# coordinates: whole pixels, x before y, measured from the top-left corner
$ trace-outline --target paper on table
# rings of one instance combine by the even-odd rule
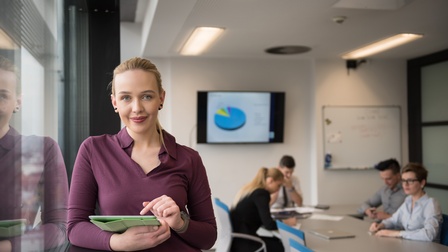
[[[321,220],[323,220],[338,221],[342,220],[343,216],[326,215],[324,214],[314,214],[312,215],[311,215],[310,219]]]
[[[317,209],[313,207],[288,207],[290,208],[286,208],[270,209],[271,213],[285,212],[290,211],[295,211],[295,212],[303,214],[304,213],[308,213],[323,212],[323,210],[321,209]]]

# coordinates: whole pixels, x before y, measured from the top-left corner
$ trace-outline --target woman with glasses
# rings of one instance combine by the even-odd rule
[[[433,241],[438,242],[440,239],[440,228],[442,221],[442,216],[441,209],[437,200],[428,196],[424,190],[426,184],[428,171],[422,165],[415,163],[409,163],[402,169],[401,180],[404,191],[408,196],[400,207],[390,218],[386,219],[379,223],[375,222],[370,226],[370,232],[376,233],[377,236],[400,237],[405,239],[427,241]]]

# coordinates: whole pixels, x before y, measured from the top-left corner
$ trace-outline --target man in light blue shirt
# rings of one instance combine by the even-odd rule
[[[400,172],[400,166],[397,160],[393,159],[389,159],[380,162],[374,167],[379,171],[381,179],[383,179],[385,185],[378,190],[373,196],[363,203],[361,207],[357,210],[360,214],[364,214],[373,219],[382,220],[390,217],[400,206],[403,202],[406,196],[403,190],[402,186],[400,182],[401,177]],[[383,210],[379,211],[377,208],[382,205]]]

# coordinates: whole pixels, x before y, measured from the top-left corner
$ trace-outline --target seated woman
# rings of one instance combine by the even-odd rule
[[[380,223],[373,223],[370,227],[370,232],[376,232],[376,236],[401,237],[405,239],[427,241],[433,241],[438,242],[440,239],[440,228],[442,220],[442,216],[441,209],[436,199],[429,197],[424,190],[427,178],[428,171],[422,165],[415,163],[408,163],[402,170],[402,175],[401,175],[404,192],[408,195],[404,202],[396,212],[389,218],[384,220]]]
[[[233,229],[234,232],[242,233],[257,236],[256,231],[262,226],[268,230],[277,230],[277,226],[275,220],[271,218],[270,209],[270,194],[277,192],[280,188],[284,179],[282,172],[276,168],[260,168],[255,178],[241,189],[237,194],[230,212]],[[259,245],[252,241],[240,239],[234,239],[232,243],[232,247],[231,251],[245,251],[243,252],[254,251]],[[280,239],[268,237],[260,237],[266,242],[267,251],[284,251],[282,243]]]

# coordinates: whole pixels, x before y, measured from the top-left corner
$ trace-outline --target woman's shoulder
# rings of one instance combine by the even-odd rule
[[[165,145],[169,153],[171,153],[175,150],[179,154],[188,156],[199,157],[199,155],[198,151],[186,145],[177,142],[175,137],[166,131],[164,130],[163,132]]]
[[[251,195],[254,196],[264,196],[268,195],[266,196],[270,197],[270,195],[268,191],[262,188],[258,188],[254,190]]]
[[[83,141],[81,145],[82,146],[86,147],[101,146],[105,145],[106,146],[113,142],[116,142],[116,135],[107,134],[103,134],[103,135],[90,136],[88,137],[84,140]]]
[[[430,197],[428,194],[427,199],[425,202],[425,205],[428,206],[432,207],[437,210],[438,209],[440,209],[440,206],[438,200],[436,198]]]
[[[106,141],[111,139],[115,139],[117,136],[117,134],[103,134],[99,135],[96,135],[87,137],[85,140],[86,141],[91,141],[95,142]]]
[[[30,135],[26,136],[22,135],[21,137],[22,145],[23,150],[40,148],[44,148],[46,150],[51,148],[54,146],[58,146],[57,142],[52,138],[48,136],[44,136]]]

